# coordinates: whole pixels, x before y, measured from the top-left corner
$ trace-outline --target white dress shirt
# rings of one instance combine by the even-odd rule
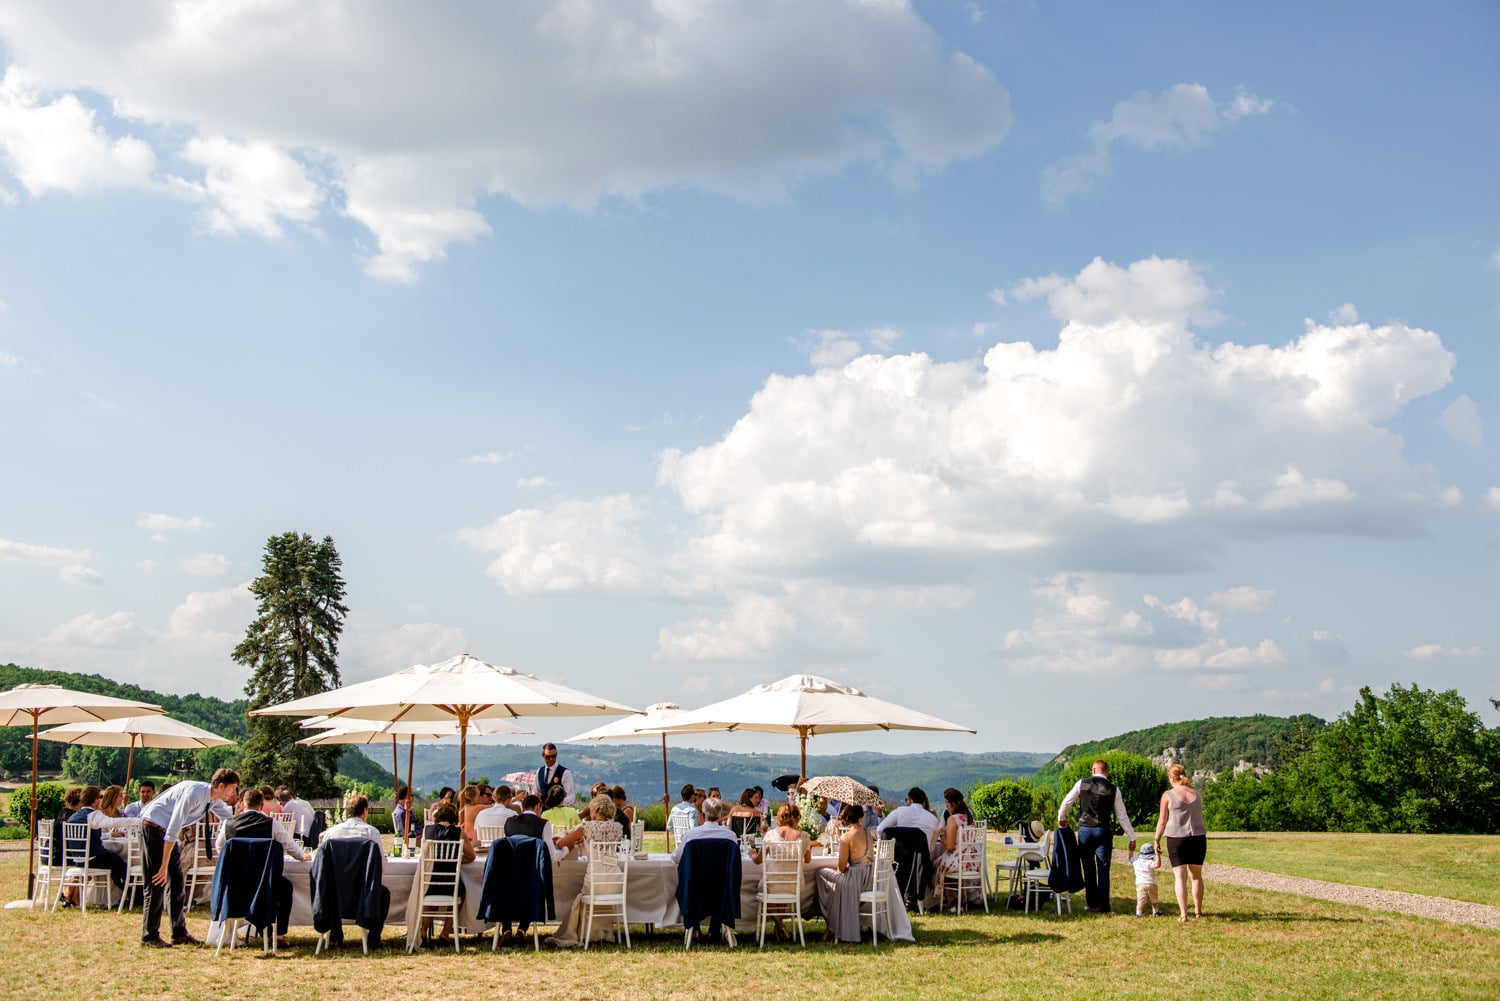
[[[942,828],[942,822],[930,811],[916,804],[906,804],[891,811],[877,826],[877,832],[882,834],[892,827],[912,827],[927,831],[930,836]]]
[[[1128,815],[1120,789],[1117,785],[1115,789],[1114,808],[1115,815],[1128,839],[1132,842],[1136,840],[1136,835]],[[1063,824],[1071,807],[1080,799],[1082,783],[1087,779],[1079,779],[1065,797],[1059,809],[1058,816],[1058,825]]]
[[[229,819],[234,813],[226,803],[213,799],[210,783],[198,781],[184,781],[175,784],[154,798],[140,813],[141,819],[164,829],[164,843],[177,843],[182,827],[197,823],[210,810],[222,819]]]
[[[349,818],[325,830],[321,837],[323,842],[334,839],[357,840],[362,839],[372,841],[382,852],[384,848],[381,834],[377,828],[360,818]]]
[[[561,775],[561,784],[567,798],[567,802],[571,803],[575,796],[574,780],[572,769],[568,769]],[[558,765],[548,766],[544,765],[541,771],[542,782],[540,792],[544,793],[550,783]]]
[[[519,815],[519,812],[510,807],[497,802],[481,811],[474,817],[474,826],[477,828],[481,826],[503,828],[507,820]]]
[[[739,838],[732,829],[720,823],[712,821],[705,821],[705,823],[689,830],[679,839],[677,846],[673,853],[674,861],[680,862],[684,848],[690,841],[701,839],[725,839],[738,842]]]

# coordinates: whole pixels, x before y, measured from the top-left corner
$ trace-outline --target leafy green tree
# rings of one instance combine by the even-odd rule
[[[330,536],[317,543],[309,535],[290,532],[270,538],[266,544],[262,573],[249,587],[257,599],[257,616],[233,652],[233,659],[253,672],[245,688],[251,710],[324,692],[339,685],[338,642],[347,610],[339,555]],[[241,762],[245,780],[287,785],[306,797],[336,796],[335,773],[341,748],[316,748],[296,745],[302,730],[293,718],[250,716]]]
[[[967,800],[977,819],[986,822],[991,828],[1003,830],[1014,827],[1022,821],[1032,819],[1032,793],[1028,784],[1011,779],[1003,779],[993,782],[976,784]]]
[[[1058,792],[1064,796],[1078,780],[1090,775],[1094,758],[1102,758],[1109,765],[1109,778],[1121,791],[1131,823],[1138,826],[1158,814],[1160,796],[1168,787],[1166,773],[1162,768],[1143,756],[1121,751],[1110,751],[1093,757],[1076,759],[1064,770]]]
[[[1294,760],[1288,770],[1290,812],[1305,830],[1431,833],[1488,833],[1500,825],[1500,736],[1490,731],[1455,690],[1440,692],[1396,684],[1382,697],[1363,687],[1355,706],[1318,735],[1311,750]]]

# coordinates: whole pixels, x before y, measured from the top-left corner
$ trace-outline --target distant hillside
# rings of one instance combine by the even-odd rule
[[[839,755],[808,755],[810,773],[848,775],[879,786],[893,800],[914,784],[935,795],[948,785],[967,789],[977,781],[991,781],[1004,776],[1026,777],[1050,759],[1051,755],[1026,752],[999,752],[972,754],[947,752],[901,755],[863,752]],[[748,754],[669,746],[669,783],[675,799],[677,789],[688,781],[705,787],[718,785],[726,796],[737,796],[742,789],[758,784],[768,789],[773,778],[798,771],[799,760],[794,743],[789,754]],[[574,772],[579,789],[601,780],[624,785],[634,801],[659,799],[663,787],[660,748],[650,744],[560,745],[561,761]],[[503,775],[516,771],[533,771],[541,764],[537,745],[469,745],[467,776],[497,782]],[[456,784],[458,773],[458,749],[452,745],[418,746],[415,761],[416,785],[425,791]]]
[[[196,694],[178,696],[113,681],[101,676],[0,664],[0,692],[24,683],[53,684],[80,691],[160,705],[172,718],[197,726],[239,743],[247,738],[247,699],[227,700]],[[31,747],[30,728],[0,727],[0,769],[13,776],[30,771]],[[360,781],[373,781],[388,785],[391,780],[390,771],[364,756],[346,751],[339,768]],[[135,775],[165,774],[185,752],[137,750]],[[126,751],[110,749],[94,752],[90,757],[102,774],[85,776],[91,780],[122,781]],[[51,741],[38,742],[39,765],[43,772],[59,772],[69,745]],[[212,763],[237,760],[237,749],[204,752]],[[233,751],[234,755],[226,757],[225,751]]]
[[[1299,727],[1304,734],[1316,733],[1328,724],[1317,717],[1305,714],[1293,717],[1259,715],[1240,717],[1220,717],[1166,724],[1125,733],[1111,738],[1068,746],[1036,773],[1035,780],[1044,783],[1057,783],[1068,763],[1079,757],[1091,757],[1110,750],[1121,750],[1151,758],[1161,763],[1179,762],[1191,773],[1233,771],[1240,762],[1272,769],[1279,765],[1279,747],[1297,737]]]

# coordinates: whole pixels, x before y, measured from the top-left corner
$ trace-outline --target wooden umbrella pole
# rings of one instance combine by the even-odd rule
[[[130,781],[133,769],[133,756],[135,748],[135,743],[137,738],[135,734],[131,734],[131,745],[128,753],[127,766],[127,772],[123,792],[128,798]]]
[[[806,780],[806,748],[808,736],[808,730],[805,726],[799,728],[800,739],[801,743],[801,759],[799,785]]]
[[[403,843],[408,839],[410,834],[411,808],[414,804],[415,792],[413,781],[414,769],[414,750],[415,736],[413,733],[409,740],[408,779],[408,797],[407,808],[404,812],[403,823]]]
[[[466,710],[460,710],[458,714],[458,720],[460,728],[461,751],[460,758],[460,792],[466,787],[466,746],[467,730],[470,716]]]
[[[392,733],[393,771],[392,770],[393,779],[393,797],[395,792],[399,787],[399,758],[398,737]]]
[[[671,806],[670,788],[668,776],[667,745],[667,738],[665,733],[661,735],[662,747],[662,765],[664,788],[664,804],[669,810]]]
[[[31,817],[30,848],[28,854],[28,886],[27,893],[28,899],[34,899],[35,861],[35,845],[38,828],[37,803],[38,739],[38,727],[39,711],[32,711],[33,721],[33,765],[31,789],[30,812]]]

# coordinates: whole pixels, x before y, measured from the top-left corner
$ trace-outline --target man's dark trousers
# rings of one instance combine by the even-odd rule
[[[1078,829],[1079,859],[1085,882],[1086,907],[1100,911],[1110,911],[1110,869],[1113,847],[1113,839],[1109,828],[1081,826]]]

